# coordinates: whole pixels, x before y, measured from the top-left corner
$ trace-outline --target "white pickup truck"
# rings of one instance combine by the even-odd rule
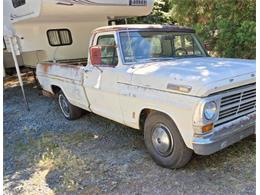
[[[143,130],[145,143],[148,150],[152,157],[159,165],[170,168],[181,168],[190,161],[193,152],[200,155],[208,155],[218,151],[250,135],[255,133],[256,99],[256,80],[255,75],[256,64],[255,60],[230,59],[209,57],[203,46],[198,40],[193,29],[168,25],[119,25],[99,28],[93,31],[89,46],[89,57],[88,62],[49,62],[38,64],[36,73],[43,90],[53,95],[57,94],[60,107],[64,116],[70,120],[79,118],[85,110],[89,111],[136,129]]]

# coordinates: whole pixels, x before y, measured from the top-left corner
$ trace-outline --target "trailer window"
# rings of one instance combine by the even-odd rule
[[[67,29],[51,29],[47,31],[47,35],[48,39],[50,45],[54,47],[55,46],[62,46],[71,45],[72,43],[72,39],[71,32]]]
[[[25,5],[26,1],[25,3],[25,0],[12,0],[13,7],[15,8],[19,7],[23,5]]]

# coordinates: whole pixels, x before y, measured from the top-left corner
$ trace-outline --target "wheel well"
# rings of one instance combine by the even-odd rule
[[[144,126],[145,122],[146,119],[150,112],[151,114],[151,112],[155,110],[149,109],[143,109],[140,114],[139,119],[139,126],[140,130],[144,130]]]
[[[61,88],[55,85],[52,85],[51,88],[53,93],[56,94],[61,90]]]
[[[169,115],[163,112],[157,110],[151,109],[145,108],[147,109],[143,109],[140,114],[139,119],[139,126],[140,130],[144,130],[144,127],[145,121],[148,116],[151,112],[158,112],[163,114],[168,117],[172,120],[173,120]],[[173,122],[175,123],[174,120]]]

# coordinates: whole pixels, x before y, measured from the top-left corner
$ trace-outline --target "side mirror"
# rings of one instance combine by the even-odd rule
[[[90,48],[90,60],[92,65],[100,65],[102,63],[101,56],[102,51],[100,50],[102,50],[101,46],[93,46],[91,47]]]
[[[90,60],[92,65],[96,67],[99,67],[96,65],[101,65],[101,64],[105,66],[114,67],[117,65],[118,61],[117,53],[116,52],[116,48],[118,48],[114,45],[105,45],[99,46],[101,45],[98,45],[90,47]],[[103,56],[103,60],[102,58]]]

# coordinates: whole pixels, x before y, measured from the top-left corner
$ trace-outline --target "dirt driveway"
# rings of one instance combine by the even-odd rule
[[[8,82],[4,94],[4,194],[255,194],[255,174],[256,168],[255,151],[256,145],[254,136],[249,137],[234,145],[222,151],[210,156],[194,156],[192,161],[183,169],[171,170],[157,166],[150,157],[145,147],[142,133],[93,114],[88,114],[76,121],[67,121],[60,112],[56,100],[40,95],[40,91],[31,84],[27,84],[25,88],[29,101],[31,112],[26,112],[19,87],[15,87],[14,83]]]

